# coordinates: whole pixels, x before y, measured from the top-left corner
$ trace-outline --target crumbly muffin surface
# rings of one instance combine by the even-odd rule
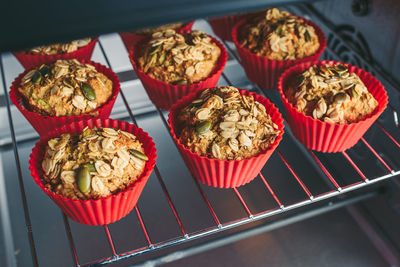
[[[336,65],[313,66],[299,75],[292,81],[285,93],[290,103],[299,111],[316,119],[328,122],[343,124],[357,122],[365,118],[367,115],[372,113],[378,105],[378,103],[371,93],[369,93],[366,87],[359,77],[354,73],[349,73],[348,68],[341,64]]]
[[[265,57],[272,60],[289,60],[300,59],[314,54],[318,49],[320,44],[315,29],[311,26],[305,23],[303,19],[294,16],[285,11],[280,11],[276,8],[267,10],[263,15],[259,15],[249,20],[238,29],[238,41],[240,45],[256,55]]]
[[[266,113],[265,107],[260,103],[254,100],[253,96],[249,96],[241,95],[237,88],[229,86],[225,87],[218,87],[209,89],[199,92],[198,97],[188,106],[182,109],[177,116],[176,123],[177,136],[181,144],[182,144],[193,152],[206,157],[211,158],[229,160],[238,160],[254,156],[267,149],[275,140],[279,133],[278,127],[271,119],[270,115]]]
[[[208,35],[200,31],[192,31],[191,33],[181,35],[170,29],[165,31],[153,33],[151,39],[144,48],[138,60],[138,65],[141,70],[153,78],[169,83],[183,85],[198,82],[208,77],[213,70],[221,53],[220,49],[212,40]]]
[[[152,34],[156,32],[163,31],[168,30],[166,29],[171,29],[175,30],[183,26],[185,24],[181,22],[178,23],[174,23],[163,25],[153,28],[149,28],[140,30],[135,32],[137,34]]]
[[[96,115],[95,109],[106,103],[112,94],[113,88],[112,81],[105,75],[97,71],[93,65],[87,64],[83,64],[74,59],[72,60],[58,60],[54,63],[49,65],[44,65],[27,73],[22,79],[18,90],[24,98],[26,107],[30,110],[43,115],[54,116],[66,116],[79,115],[88,113]]]
[[[84,39],[74,40],[74,41],[67,43],[60,43],[44,46],[40,46],[33,48],[30,49],[26,51],[27,54],[38,55],[54,55],[68,53],[73,52],[84,46],[85,46],[91,42],[91,38],[86,38]]]
[[[126,188],[139,178],[143,171],[146,163],[148,159],[144,152],[142,145],[135,136],[127,132],[110,128],[95,128],[91,129],[85,128],[81,134],[62,134],[60,137],[49,140],[42,163],[42,168],[44,173],[43,182],[46,187],[55,193],[66,198],[77,199],[95,199],[108,196],[116,193]]]

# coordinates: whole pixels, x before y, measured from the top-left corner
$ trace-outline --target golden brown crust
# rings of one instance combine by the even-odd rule
[[[182,144],[193,152],[205,157],[228,160],[238,160],[254,156],[268,149],[270,145],[274,142],[279,133],[278,126],[272,122],[270,115],[266,113],[265,107],[260,103],[254,100],[253,96],[240,95],[239,91],[234,87],[229,86],[225,87],[218,87],[209,89],[199,92],[197,99],[193,101],[190,105],[182,109],[177,116],[177,125],[175,125],[177,132],[177,137]]]
[[[141,144],[134,135],[123,131],[110,128],[95,128],[91,129],[85,128],[81,134],[74,135],[68,134],[62,134],[60,137],[49,140],[42,163],[42,168],[44,172],[43,182],[46,187],[55,193],[66,198],[77,199],[96,199],[102,197],[106,197],[125,189],[135,181],[143,172],[145,165],[145,159],[134,156],[138,152],[133,153],[129,150],[134,149],[144,155],[144,150]],[[81,171],[88,166],[88,177],[83,177]],[[88,183],[86,189],[82,183],[81,179],[87,179]]]
[[[103,74],[97,71],[92,65],[86,64],[81,64],[79,61],[75,60],[58,60],[54,63],[50,65],[43,65],[27,73],[22,79],[18,90],[24,99],[25,105],[27,109],[40,114],[50,116],[68,116],[85,114],[89,113],[93,115],[97,108],[106,103],[112,94],[113,89],[113,85],[111,80]],[[92,97],[85,95],[86,90],[93,90]]]
[[[250,19],[238,29],[238,42],[245,48],[256,55],[265,57],[272,60],[289,60],[300,59],[314,54],[318,49],[320,44],[315,29],[311,26],[305,23],[303,19],[298,18],[285,11],[280,11],[275,8],[267,10],[263,15],[258,15]]]
[[[208,35],[200,31],[192,31],[191,33],[182,35],[177,33],[173,30],[165,30],[167,31],[153,33],[152,37],[141,52],[137,62],[140,70],[141,70],[153,78],[169,83],[176,84],[190,84],[201,81],[209,76],[213,70],[221,53],[220,48],[214,43]]]
[[[292,80],[290,85],[284,92],[290,103],[299,111],[316,119],[328,122],[343,124],[357,122],[363,119],[374,111],[378,105],[378,103],[358,76],[354,73],[349,73],[346,66],[339,64],[337,65],[313,66]]]
[[[67,43],[60,43],[44,46],[40,46],[33,48],[30,49],[26,51],[26,54],[39,55],[54,55],[68,53],[73,52],[84,46],[88,45],[91,41],[91,38],[86,38],[84,39],[74,40],[74,41]]]

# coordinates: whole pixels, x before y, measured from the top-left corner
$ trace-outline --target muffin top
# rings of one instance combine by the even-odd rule
[[[134,32],[137,34],[152,34],[156,32],[163,31],[168,30],[166,29],[171,29],[175,30],[183,26],[185,24],[181,22],[177,23],[174,23],[163,25],[157,27],[144,29]]]
[[[252,157],[265,150],[274,142],[279,133],[278,127],[271,119],[270,115],[266,113],[265,106],[254,100],[253,96],[241,95],[238,89],[231,86],[207,89],[200,92],[195,100],[189,105],[181,110],[176,117],[176,127],[177,137],[182,144],[193,152],[205,157],[223,160],[238,160]]]
[[[220,48],[215,44],[209,36],[202,32],[197,30],[187,34],[179,34],[171,29],[165,31],[153,33],[150,41],[146,44],[141,52],[137,62],[140,69],[153,78],[163,81],[167,83],[183,85],[198,82],[208,77],[213,70],[221,52]]]
[[[367,88],[358,76],[354,73],[350,73],[347,67],[341,64],[331,65],[320,66],[314,65],[293,79],[286,91],[284,92],[290,103],[299,111],[314,118],[327,122],[343,124],[357,122],[363,119],[374,111],[378,104],[372,94],[368,92]]]
[[[28,72],[22,79],[18,90],[24,98],[26,107],[30,110],[43,115],[54,116],[66,116],[79,115],[87,113],[95,115],[95,109],[106,103],[112,94],[113,86],[112,81],[103,74],[97,71],[93,65],[87,64],[83,64],[74,59],[72,60],[58,60],[54,63],[47,65],[43,65]]]
[[[91,42],[91,38],[87,38],[83,39],[75,40],[74,41],[67,43],[62,43],[54,44],[46,46],[40,46],[26,50],[26,54],[39,55],[54,55],[68,53],[73,52],[84,46],[85,46]]]
[[[264,14],[247,20],[238,30],[238,41],[242,47],[259,56],[265,57],[272,60],[292,60],[299,59],[315,54],[319,47],[319,40],[314,28],[310,25],[306,24],[304,20],[292,15],[285,11],[280,11],[276,8],[267,10]]]
[[[86,128],[79,134],[63,134],[59,137],[49,140],[47,145],[42,163],[43,175],[43,184],[51,191],[66,198],[75,199],[96,199],[102,197],[106,197],[125,189],[140,177],[144,170],[145,164],[148,159],[144,152],[142,145],[135,136],[127,132],[110,128],[96,128],[90,129]]]

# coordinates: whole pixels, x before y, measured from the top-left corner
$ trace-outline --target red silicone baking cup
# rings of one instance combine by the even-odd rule
[[[295,137],[308,148],[314,150],[324,152],[341,152],[354,146],[369,128],[377,119],[385,109],[388,103],[388,96],[382,84],[371,74],[355,66],[335,61],[316,61],[312,62],[307,62],[296,65],[290,68],[284,72],[279,80],[279,89],[286,113],[288,122]],[[344,124],[340,124],[325,122],[305,115],[292,106],[284,94],[284,90],[288,87],[288,83],[297,75],[314,65],[323,65],[326,64],[333,65],[342,64],[348,67],[349,72],[357,74],[370,92],[378,102],[378,106],[373,113],[369,115],[364,119],[356,123]]]
[[[317,60],[323,52],[326,46],[326,38],[323,32],[315,23],[300,17],[297,18],[303,19],[305,23],[312,26],[318,36],[320,46],[319,47],[315,54],[301,59],[291,60],[271,60],[254,54],[240,45],[237,39],[237,31],[239,27],[246,23],[246,18],[239,21],[234,27],[232,31],[232,38],[241,59],[241,63],[245,71],[248,78],[253,82],[262,88],[271,89],[277,89],[277,82],[282,72],[293,65],[309,61]]]
[[[125,33],[120,33],[120,36],[127,50],[129,51],[132,46],[137,43],[137,41],[141,40],[142,38],[148,36],[145,34],[138,34],[134,33],[124,32]],[[194,21],[193,21],[183,25],[183,26],[176,29],[174,30],[178,33],[186,33],[190,32],[194,23]]]
[[[51,198],[68,217],[80,223],[90,225],[102,225],[114,222],[124,217],[134,208],[153,169],[156,162],[156,149],[151,137],[141,129],[129,123],[117,120],[107,119],[91,119],[87,120],[81,120],[55,129],[45,136],[41,137],[34,147],[30,156],[29,167],[32,176],[37,185]],[[149,159],[146,163],[145,168],[141,176],[131,185],[126,189],[113,195],[104,198],[84,200],[72,200],[56,194],[44,186],[41,179],[43,175],[41,164],[47,144],[47,141],[52,138],[57,137],[64,133],[71,133],[73,134],[81,132],[87,125],[89,128],[98,127],[110,127],[126,131],[135,135],[142,144],[146,154]]]
[[[246,90],[238,89],[242,95],[253,96],[255,100],[264,105],[267,113],[271,116],[273,122],[278,125],[280,132],[273,144],[265,151],[248,159],[236,160],[225,160],[211,159],[197,154],[193,152],[180,143],[175,133],[175,120],[176,116],[181,110],[192,102],[197,97],[197,92],[189,95],[177,102],[171,109],[169,115],[169,128],[171,135],[175,142],[179,150],[182,157],[193,176],[205,184],[215,187],[224,188],[232,188],[241,186],[246,184],[253,180],[259,173],[282,139],[284,125],[282,117],[277,108],[268,100],[261,96]]]
[[[213,42],[221,49],[221,53],[214,69],[207,78],[199,82],[188,85],[173,85],[153,78],[140,70],[136,63],[137,55],[146,39],[143,39],[133,46],[132,46],[129,54],[130,60],[137,75],[141,81],[151,101],[158,107],[167,110],[169,110],[171,106],[184,96],[202,89],[209,88],[216,86],[224,68],[228,58],[227,53],[223,45],[216,39],[210,36]]]
[[[87,45],[80,48],[75,51],[68,53],[53,55],[35,55],[27,54],[24,52],[13,52],[14,55],[25,69],[30,69],[36,66],[43,64],[48,64],[53,62],[59,59],[71,59],[86,60],[90,60],[95,46],[99,38],[95,38]]]
[[[77,116],[49,116],[43,115],[27,110],[25,107],[23,99],[17,89],[19,87],[21,80],[30,70],[26,70],[15,79],[11,86],[9,94],[11,99],[14,104],[20,111],[33,127],[41,136],[46,134],[47,132],[51,130],[72,122],[80,120],[93,118],[95,117],[89,114],[85,114]],[[100,107],[95,110],[99,113],[98,114],[97,118],[108,118],[111,112],[116,99],[118,94],[120,90],[120,83],[118,78],[114,72],[110,69],[100,64],[91,61],[83,60],[78,60],[82,63],[87,63],[93,65],[97,71],[102,73],[108,77],[112,81],[113,85],[113,90],[112,95],[108,101]]]
[[[242,14],[240,15],[232,15],[211,19],[208,20],[208,21],[216,35],[223,40],[229,41],[233,42],[232,35],[232,30],[235,24],[246,16],[246,15]]]

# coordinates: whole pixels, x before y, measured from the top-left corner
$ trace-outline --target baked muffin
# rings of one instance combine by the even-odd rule
[[[155,79],[171,84],[184,85],[196,83],[208,77],[216,65],[219,57],[221,53],[221,49],[212,40],[208,35],[200,31],[193,31],[187,34],[179,34],[171,29],[165,31],[153,33],[151,38],[144,47],[137,61],[140,70]]]
[[[241,25],[238,30],[238,41],[240,45],[248,50],[252,53],[272,60],[291,60],[300,59],[312,55],[317,52],[320,45],[315,29],[310,25],[305,22],[302,18],[292,15],[285,11],[279,11],[276,7],[267,11],[263,15],[259,15],[247,20],[245,24]]]
[[[136,32],[134,33],[143,35],[152,34],[156,32],[163,31],[170,29],[176,30],[184,25],[184,23],[180,22],[176,23],[174,23],[163,25],[157,27],[144,29],[136,31]]]
[[[252,95],[241,95],[236,87],[228,86],[226,87],[218,87],[212,88],[199,92],[198,97],[188,106],[182,109],[178,114],[176,120],[176,135],[180,143],[193,152],[205,157],[223,160],[237,160],[250,158],[268,149],[278,136],[280,132],[263,105],[255,100]]]
[[[86,38],[84,39],[74,40],[74,41],[67,43],[62,43],[54,44],[46,46],[40,46],[26,50],[25,52],[26,54],[37,55],[52,55],[63,54],[73,52],[84,46],[88,45],[91,41],[91,38]]]
[[[93,65],[80,63],[77,59],[70,60],[58,60],[51,64],[41,66],[28,72],[22,79],[21,83],[17,89],[23,98],[27,109],[42,115],[53,116],[71,116],[85,114],[97,115],[96,109],[106,103],[112,94],[113,90],[113,82],[105,75],[97,71]]]
[[[316,65],[312,66],[300,74],[293,80],[291,85],[286,89],[285,94],[291,104],[299,111],[314,118],[327,122],[343,124],[347,124],[357,122],[363,119],[374,111],[379,104],[368,90],[357,74],[353,73],[349,73],[348,68],[342,64],[332,65],[324,64],[326,65]]]
[[[125,189],[134,182],[143,172],[145,164],[148,159],[144,152],[143,146],[133,134],[124,131],[111,128],[96,128],[90,129],[86,127],[80,134],[63,134],[57,138],[50,139],[46,147],[44,157],[42,162],[43,176],[43,184],[50,190],[57,194],[70,199],[96,199],[102,197],[106,197]]]

